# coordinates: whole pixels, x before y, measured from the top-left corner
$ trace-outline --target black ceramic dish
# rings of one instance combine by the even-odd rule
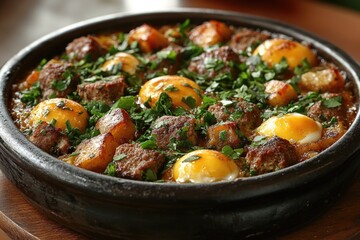
[[[319,54],[340,67],[354,83],[355,94],[359,98],[360,82],[360,67],[348,56],[338,48],[319,38],[294,28],[271,20],[230,12],[199,9],[180,9],[175,11],[135,14],[121,14],[102,17],[65,28],[46,36],[30,45],[10,60],[0,71],[0,166],[5,175],[28,197],[33,204],[50,217],[65,225],[94,238],[149,239],[205,239],[216,237],[223,239],[257,236],[263,234],[270,234],[276,230],[285,230],[302,223],[320,211],[325,203],[337,196],[354,174],[360,162],[356,153],[359,148],[360,134],[360,118],[359,113],[353,124],[346,134],[331,147],[314,158],[291,167],[272,173],[234,181],[209,184],[164,184],[143,182],[109,177],[83,170],[64,163],[38,149],[26,139],[13,123],[7,108],[7,104],[12,83],[37,65],[43,57],[49,58],[62,52],[68,42],[77,37],[88,34],[116,30],[127,31],[144,23],[157,25],[181,22],[188,18],[195,24],[211,19],[216,19],[234,25],[262,29],[290,36],[299,41],[306,41],[316,48]]]

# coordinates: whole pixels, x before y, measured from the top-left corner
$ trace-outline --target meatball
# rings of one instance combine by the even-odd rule
[[[44,99],[58,97],[64,97],[74,91],[75,91],[79,79],[78,75],[73,72],[73,66],[71,63],[67,63],[63,61],[57,60],[51,60],[45,65],[39,75],[40,88],[41,88]]]
[[[197,144],[197,136],[195,130],[195,119],[187,116],[162,116],[155,121],[152,126],[152,130],[151,134],[155,136],[157,142],[158,148],[163,149],[168,149],[170,144],[174,144],[176,148],[184,149],[192,146]]]
[[[161,153],[157,151],[148,149],[144,149],[138,144],[132,144],[126,143],[117,147],[114,157],[119,156],[125,156],[120,160],[116,162],[116,176],[124,178],[132,179],[137,180],[143,180],[145,171],[151,170],[157,175],[165,162],[165,156]]]
[[[341,95],[339,94],[324,94],[323,97],[323,101],[319,101],[313,104],[309,109],[307,113],[308,116],[313,119],[320,122],[331,122],[331,119],[332,120],[334,116],[338,122],[341,122],[346,125],[347,121],[346,117],[347,111],[343,100]],[[343,101],[337,103],[342,104],[338,106],[327,106],[324,102],[328,101],[335,98],[339,98]]]
[[[34,128],[34,129],[29,139],[32,142],[38,147],[42,149],[44,151],[50,154],[52,154],[56,156],[65,155],[63,154],[69,153],[68,152],[70,148],[70,144],[69,140],[67,136],[60,131],[62,130],[57,129],[52,125],[45,122],[43,122]]]
[[[345,111],[344,110],[341,106],[333,108],[328,108],[324,106],[320,100],[313,105],[309,108],[307,115],[311,118],[317,121],[321,122],[325,122],[330,121],[334,116],[339,121],[344,122],[345,115]]]
[[[119,97],[123,96],[126,86],[125,80],[123,76],[111,76],[95,82],[86,82],[81,84],[77,86],[77,91],[80,97],[85,101],[91,101],[93,100],[98,101],[102,101],[109,105],[113,104]]]
[[[95,61],[95,60],[106,52],[99,43],[96,39],[95,37],[89,35],[89,36],[77,38],[67,45],[66,49],[66,53],[70,59],[71,60],[79,61],[85,59],[83,60],[88,60]]]
[[[231,39],[230,41],[230,45],[235,51],[240,52],[244,50],[246,50],[246,48],[262,42],[269,38],[270,36],[269,34],[248,29],[245,28],[240,30],[233,34]]]
[[[182,51],[183,48],[175,44],[170,44],[169,46],[163,49],[155,54],[151,55],[148,59],[149,61],[149,65],[146,71],[147,78],[154,77],[154,75],[176,75],[177,72],[180,68],[183,60]]]
[[[258,107],[254,104],[241,99],[233,100],[233,103],[225,106],[220,102],[216,103],[216,104],[209,107],[208,111],[214,114],[217,121],[218,122],[234,121],[237,123],[240,130],[246,137],[250,136],[252,134],[251,131],[260,125],[262,121],[260,117],[261,113]]]
[[[219,48],[210,50],[210,51],[202,53],[202,54],[195,58],[193,58],[189,65],[188,70],[204,76],[208,78],[214,78],[217,76],[224,74],[230,74],[230,78],[234,78],[238,72],[234,65],[241,63],[239,57],[229,46],[224,46]]]
[[[269,140],[264,144],[256,147],[251,147],[246,155],[246,162],[249,167],[250,173],[260,174],[272,172],[290,166],[299,162],[299,158],[295,148],[290,142],[284,139],[278,137],[274,137]]]
[[[239,132],[236,122],[223,122],[225,123],[221,123],[213,125],[208,128],[207,136],[208,140],[205,147],[215,149],[221,151],[221,149],[225,146],[229,146],[233,148],[237,148],[239,147],[241,143],[241,139],[238,132]]]

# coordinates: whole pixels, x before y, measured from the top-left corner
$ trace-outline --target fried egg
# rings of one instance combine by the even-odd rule
[[[154,78],[145,83],[141,88],[139,94],[141,104],[148,103],[152,108],[159,99],[161,93],[165,93],[171,98],[173,107],[181,107],[188,110],[200,105],[202,101],[201,91],[199,85],[193,81],[187,78],[179,76],[171,76],[167,75]]]
[[[133,73],[134,75],[139,64],[139,62],[136,57],[133,56],[133,55],[126,53],[120,52],[114,55],[112,59],[106,61],[101,68],[101,70],[106,71],[111,71],[117,66],[121,66],[121,69],[126,72],[132,75]]]
[[[281,58],[286,58],[288,64],[290,69],[293,69],[301,63],[305,58],[312,67],[316,64],[316,56],[310,48],[298,42],[286,39],[274,38],[276,39],[270,39],[265,41],[257,47],[253,53],[253,55],[260,55],[261,58],[271,66],[273,66],[278,63],[283,59]]]
[[[56,128],[59,128],[64,131],[67,127],[67,121],[71,126],[71,127],[80,129],[81,131],[85,131],[88,123],[89,116],[86,109],[80,104],[72,100],[64,98],[53,98],[40,102],[31,112],[29,118],[29,123],[32,127],[40,122],[45,122],[53,124]]]
[[[225,155],[217,151],[213,150],[196,150],[187,154],[182,157],[178,159],[174,165],[173,172],[173,177],[176,182],[181,183],[185,183],[189,182],[196,183],[207,183],[228,180],[228,181],[233,180],[237,177],[239,173],[239,169],[235,162],[231,159]]]
[[[322,125],[318,122],[304,115],[296,113],[290,113],[280,117],[272,117],[264,122],[257,128],[256,132],[262,136],[271,137],[277,136],[281,138],[285,139],[293,143],[297,143],[302,144],[314,142],[318,141],[321,137],[322,133]]]

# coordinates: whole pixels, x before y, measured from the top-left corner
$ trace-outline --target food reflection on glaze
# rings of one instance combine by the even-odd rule
[[[83,36],[75,39],[63,49],[63,54],[40,62],[26,77],[15,84],[11,103],[9,108],[18,127],[35,145],[63,161],[88,170],[116,177],[145,181],[188,183],[206,183],[233,180],[273,172],[307,160],[328,148],[344,134],[353,121],[357,111],[351,85],[346,76],[335,64],[324,60],[307,44],[276,33],[230,25],[216,20],[210,20],[197,25],[187,20],[179,24],[159,26],[142,25],[129,31]]]

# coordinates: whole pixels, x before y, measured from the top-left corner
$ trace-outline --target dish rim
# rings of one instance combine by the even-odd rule
[[[360,135],[360,121],[359,110],[352,125],[338,141],[317,156],[305,161],[278,171],[270,173],[247,178],[241,178],[231,181],[202,184],[157,183],[140,181],[112,177],[88,171],[68,164],[42,151],[30,142],[17,128],[13,122],[6,104],[9,93],[9,84],[23,67],[27,70],[31,69],[27,63],[38,53],[40,48],[47,46],[48,49],[63,42],[67,39],[83,36],[83,32],[92,33],[99,33],[101,24],[121,22],[125,24],[134,20],[155,18],[150,24],[169,18],[181,22],[181,19],[197,19],[196,21],[215,19],[227,22],[236,22],[240,26],[256,25],[258,29],[267,29],[271,32],[281,33],[296,39],[301,39],[309,43],[316,49],[341,64],[341,68],[346,69],[348,74],[352,74],[355,89],[355,93],[359,102],[360,82],[360,66],[347,54],[337,47],[313,34],[296,27],[272,19],[231,11],[196,8],[177,8],[170,10],[143,12],[117,13],[94,18],[79,22],[57,30],[42,37],[30,44],[9,60],[0,70],[0,113],[0,134],[1,142],[15,158],[15,163],[25,169],[38,178],[54,182],[57,186],[74,191],[80,191],[85,194],[101,198],[105,196],[110,200],[120,201],[140,201],[145,198],[150,202],[214,202],[233,200],[243,200],[292,188],[308,183],[334,169],[343,163],[359,149]],[[11,146],[23,146],[16,149]],[[121,31],[121,25],[118,29],[111,29]],[[104,28],[110,30],[109,26]]]

